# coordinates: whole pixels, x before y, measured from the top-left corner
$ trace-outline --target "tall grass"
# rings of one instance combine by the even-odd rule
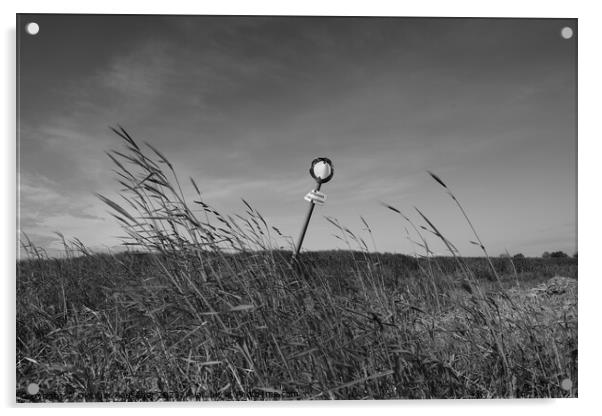
[[[122,243],[132,251],[118,254],[92,254],[80,241],[64,242],[66,257],[53,260],[28,240],[23,241],[29,259],[18,262],[17,301],[17,395],[20,401],[38,400],[337,399],[541,397],[575,397],[577,393],[577,344],[576,295],[534,296],[513,286],[519,272],[522,278],[539,276],[543,266],[528,258],[518,261],[513,279],[499,272],[499,259],[490,258],[462,206],[441,179],[432,173],[433,178],[449,191],[485,253],[485,261],[464,258],[422,210],[416,210],[417,220],[388,205],[412,231],[407,234],[421,251],[415,258],[372,253],[363,235],[328,217],[336,236],[348,244],[349,252],[304,253],[291,263],[291,252],[278,249],[284,243],[292,247],[292,240],[270,224],[249,202],[242,200],[243,214],[224,215],[203,200],[195,180],[189,179],[195,196],[189,200],[171,162],[154,147],[137,143],[124,129],[114,129],[123,140],[125,149],[109,152],[120,188],[118,201],[99,194],[126,234]],[[440,239],[450,252],[450,258],[435,257],[429,247],[431,238]],[[25,390],[28,383],[39,383],[41,392],[31,397]],[[376,246],[369,223],[362,217],[372,247]],[[560,387],[565,378],[574,382],[570,389]]]

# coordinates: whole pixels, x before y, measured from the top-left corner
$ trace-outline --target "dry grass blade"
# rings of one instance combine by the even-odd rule
[[[447,185],[441,180],[439,176],[438,176],[432,172],[431,171],[427,171],[432,178],[436,181],[442,186],[447,189],[448,189]]]
[[[365,377],[352,381],[330,389],[325,392],[326,394],[335,392],[336,391],[347,388],[352,387],[356,385],[365,383],[368,381],[388,376],[392,375],[395,372],[392,370],[387,370],[382,372]],[[321,393],[313,398],[317,398],[325,393]]]
[[[370,231],[371,230],[370,227],[367,222],[362,215],[361,217],[360,215],[360,218],[362,222],[366,228],[366,230]]]
[[[173,169],[173,167],[171,163],[163,154],[149,143],[145,141],[145,145],[149,147],[161,160],[163,162],[171,169]]]
[[[270,387],[255,387],[254,390],[274,394],[282,395],[283,393],[281,389],[278,389]]]
[[[238,305],[231,308],[230,308],[229,312],[248,311],[254,310],[255,308],[255,306],[251,304],[246,304],[242,305]]]
[[[196,183],[192,177],[190,177],[190,180],[197,194],[200,195],[201,193]]]
[[[252,213],[254,210],[250,204],[243,198],[241,198],[242,201],[247,207]]]
[[[383,202],[381,202],[381,206],[382,205],[390,210],[399,214],[402,214],[400,210],[390,205]]]
[[[123,216],[127,218],[133,222],[133,223],[137,223],[137,221],[124,209],[118,204],[108,198],[103,196],[103,195],[97,193],[96,196],[100,199],[106,204],[108,205]]]

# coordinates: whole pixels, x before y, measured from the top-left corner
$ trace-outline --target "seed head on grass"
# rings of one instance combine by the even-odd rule
[[[436,181],[442,186],[447,189],[448,189],[447,185],[441,180],[439,176],[438,176],[432,172],[431,171],[427,171],[432,178]]]

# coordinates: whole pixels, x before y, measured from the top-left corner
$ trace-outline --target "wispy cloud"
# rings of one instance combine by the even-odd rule
[[[61,232],[69,238],[77,237],[87,242],[93,247],[97,247],[106,243],[115,244],[119,242],[111,236],[116,234],[120,231],[108,218],[103,208],[92,194],[81,193],[78,197],[65,193],[64,188],[55,182],[43,176],[24,173],[20,175],[19,189],[18,232],[27,234],[35,243],[45,245],[52,242],[52,246],[45,247],[57,249],[55,244],[58,240],[57,232]],[[23,238],[22,234],[17,238]]]

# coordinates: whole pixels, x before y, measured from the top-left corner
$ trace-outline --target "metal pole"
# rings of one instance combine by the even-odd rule
[[[299,254],[307,229],[309,222],[313,212],[315,206],[314,202],[309,202],[309,206],[305,220],[303,225],[301,231],[293,256],[294,259]],[[319,191],[321,187],[322,183],[320,181],[314,191]]]

